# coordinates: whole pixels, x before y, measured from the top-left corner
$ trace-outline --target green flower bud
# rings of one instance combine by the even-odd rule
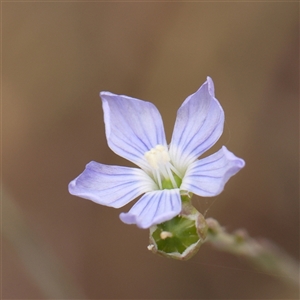
[[[150,244],[147,248],[154,253],[179,260],[187,260],[196,254],[206,237],[207,233],[207,225],[205,219],[191,204],[189,196],[182,196],[182,210],[180,214],[172,219],[163,223],[150,227]]]

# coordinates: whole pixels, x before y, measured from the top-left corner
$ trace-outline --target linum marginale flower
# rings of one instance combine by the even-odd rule
[[[207,197],[216,196],[222,192],[227,181],[244,166],[244,161],[233,154],[224,146],[217,152],[209,156],[198,159],[217,142],[223,131],[224,119],[224,112],[214,93],[214,85],[212,79],[208,77],[206,82],[193,94],[187,97],[177,112],[177,116],[170,144],[167,144],[161,115],[157,109],[152,103],[121,95],[116,95],[109,92],[100,92],[103,106],[106,138],[110,149],[120,156],[134,163],[138,168],[100,164],[93,161],[88,163],[84,171],[69,184],[69,192],[74,195],[91,200],[99,204],[116,208],[122,207],[141,195],[141,197],[127,213],[121,213],[120,218],[124,223],[135,224],[141,228],[149,228],[172,219],[179,215],[182,211],[183,205],[183,197],[188,198],[192,194]],[[160,236],[163,240],[173,235],[164,231]]]

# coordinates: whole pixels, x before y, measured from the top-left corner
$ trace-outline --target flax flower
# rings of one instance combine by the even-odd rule
[[[181,195],[195,194],[204,197],[216,196],[222,192],[227,181],[244,166],[244,161],[233,154],[224,146],[217,152],[209,156],[198,159],[217,142],[223,131],[224,121],[224,112],[214,93],[214,87],[212,79],[208,77],[206,82],[193,94],[186,99],[178,110],[175,125],[170,144],[167,144],[161,115],[157,109],[152,103],[121,95],[117,95],[107,92],[100,92],[103,105],[106,137],[110,149],[120,156],[134,163],[138,168],[119,166],[105,165],[93,161],[88,163],[84,171],[69,184],[69,192],[74,195],[91,200],[99,204],[116,208],[120,208],[140,196],[142,196],[127,213],[121,213],[120,218],[124,223],[135,224],[141,228],[148,228],[154,225],[167,221],[180,214],[182,207]]]

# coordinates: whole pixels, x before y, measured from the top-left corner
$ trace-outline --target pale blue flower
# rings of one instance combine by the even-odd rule
[[[214,94],[214,87],[212,79],[208,77],[206,82],[193,94],[186,99],[178,110],[171,143],[167,145],[162,119],[157,109],[153,104],[126,96],[113,94],[109,92],[100,92],[103,104],[105,127],[107,142],[112,151],[140,167],[136,168],[105,165],[93,161],[86,165],[86,170],[68,185],[71,194],[88,199],[100,204],[116,208],[122,207],[140,195],[144,194],[128,212],[120,214],[120,218],[124,223],[137,225],[142,228],[147,228],[171,219],[180,213],[182,205],[181,196],[191,193],[205,197],[215,196],[221,193],[227,181],[244,166],[244,161],[233,154],[224,146],[217,152],[207,157],[197,160],[200,156],[215,144],[223,132],[224,118],[224,112]]]

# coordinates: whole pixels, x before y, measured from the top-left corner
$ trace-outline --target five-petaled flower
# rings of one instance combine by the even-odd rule
[[[151,103],[121,95],[116,95],[109,92],[100,92],[103,104],[105,128],[108,145],[118,155],[132,162],[140,168],[105,165],[91,161],[80,175],[69,184],[69,192],[74,195],[91,200],[100,204],[116,208],[122,207],[140,195],[144,194],[128,212],[120,214],[120,219],[126,224],[135,224],[141,228],[148,228],[154,225],[167,221],[180,214],[182,206],[181,195],[192,193],[205,197],[215,196],[222,192],[226,182],[244,166],[244,161],[233,154],[224,146],[217,152],[205,158],[197,159],[215,144],[223,132],[224,120],[224,112],[214,94],[214,87],[212,79],[208,77],[206,82],[193,94],[186,99],[178,110],[171,143],[167,145],[162,119],[156,107]]]

